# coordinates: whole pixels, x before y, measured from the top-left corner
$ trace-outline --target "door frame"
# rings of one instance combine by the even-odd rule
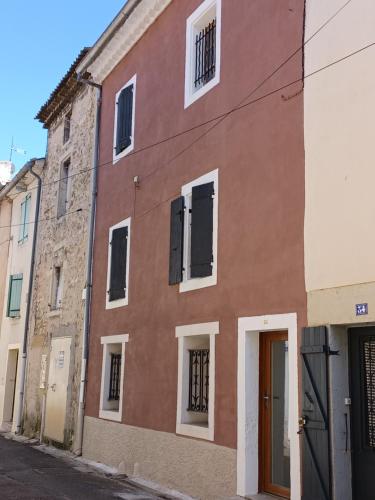
[[[258,454],[259,448],[259,332],[286,330],[288,334],[289,370],[289,430],[290,440],[291,500],[300,500],[301,496],[300,441],[298,433],[299,402],[298,389],[295,384],[298,379],[298,356],[297,313],[281,314],[238,318],[238,355],[237,378],[237,495],[242,496],[256,495],[259,491],[259,458]]]
[[[263,395],[272,378],[272,367],[269,365],[271,361],[271,354],[269,348],[272,342],[269,340],[271,337],[275,340],[284,340],[288,341],[288,331],[283,330],[281,331],[272,331],[260,332],[259,340],[260,348],[260,367],[264,368],[259,374],[259,488],[262,492],[287,498],[290,498],[290,489],[279,486],[273,484],[268,477],[266,470],[270,471],[271,463],[270,461],[271,457],[269,453],[267,454],[265,449],[266,441],[268,446],[271,446],[270,429],[270,412],[266,413],[263,406]]]

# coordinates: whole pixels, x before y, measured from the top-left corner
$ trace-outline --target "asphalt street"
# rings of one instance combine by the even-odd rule
[[[13,441],[0,436],[0,500],[45,500],[49,499],[68,500],[99,500],[119,498],[130,500],[151,500],[173,498],[168,496],[159,495],[152,491],[141,488],[127,480],[125,476],[113,476],[109,477],[72,458],[60,458],[39,451],[37,446]]]

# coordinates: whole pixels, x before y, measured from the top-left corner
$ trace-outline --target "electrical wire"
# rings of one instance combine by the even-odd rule
[[[361,53],[370,48],[375,46],[375,42],[371,42],[365,46],[338,59],[306,75],[284,85],[272,90],[269,92],[247,103],[243,104],[236,109],[237,110],[243,109],[249,106],[259,102],[278,93],[279,92],[316,75],[320,73]],[[136,217],[139,218],[156,208],[161,204],[173,199],[173,197],[170,197],[160,202],[148,211],[144,212],[141,216]],[[185,152],[191,145],[179,152],[176,156],[172,158],[169,162],[174,161],[177,157]],[[0,226],[0,229],[10,227],[14,227],[12,226]],[[47,220],[51,220],[54,218],[46,219]],[[78,173],[73,175],[71,176],[78,175]],[[196,141],[202,137],[200,136]],[[69,213],[64,215],[70,215]],[[23,224],[17,224],[18,226]]]
[[[251,104],[272,94],[267,94],[259,98],[255,101],[251,101],[247,104],[243,104],[287,64],[312,40],[330,23],[354,0],[348,0],[333,14],[309,37],[282,62],[234,107],[229,110],[214,117],[189,128],[158,141],[145,146],[129,153],[126,157],[128,158],[170,141],[187,134],[202,127],[217,121],[219,121],[197,138],[183,150],[165,164],[158,167],[142,178],[144,179],[150,177],[161,168],[164,168],[205,136],[225,119],[233,113],[241,109],[246,106]],[[93,167],[82,170],[68,176],[46,183],[42,183],[42,187],[55,184],[61,180],[71,178],[92,171]],[[98,168],[113,164],[113,159],[98,165]],[[299,82],[299,79],[286,85],[282,88],[275,91],[282,90]],[[37,188],[35,187],[26,191],[30,191]]]

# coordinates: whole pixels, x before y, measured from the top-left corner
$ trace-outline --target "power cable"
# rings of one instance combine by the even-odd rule
[[[167,166],[173,161],[206,135],[217,126],[225,119],[233,113],[254,102],[252,101],[244,105],[243,103],[248,99],[285,66],[289,62],[312,40],[331,22],[354,0],[347,0],[344,4],[319,27],[310,37],[305,40],[303,44],[294,51],[275,69],[266,77],[248,94],[233,108],[212,118],[198,124],[182,131],[167,137],[159,141],[150,144],[129,153],[126,157],[128,158],[175,139],[216,121],[214,125],[197,138],[188,146],[165,164],[159,166],[142,178],[144,179],[150,177],[158,170]],[[46,183],[42,183],[42,187],[58,183],[60,180],[74,177],[92,171],[93,167],[88,168],[65,177]],[[113,164],[113,159],[98,165],[98,168]],[[282,90],[302,80],[298,80],[287,84],[280,90]],[[263,98],[269,96],[269,93],[257,99],[255,102]],[[37,188],[35,187],[28,190],[29,191]]]

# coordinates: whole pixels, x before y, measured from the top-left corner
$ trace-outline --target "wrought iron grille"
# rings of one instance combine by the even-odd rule
[[[208,413],[209,388],[209,349],[197,349],[189,351],[189,394],[188,411]]]
[[[375,339],[372,337],[364,340],[363,346],[364,366],[364,370],[365,402],[367,431],[367,444],[371,447],[375,447]]]
[[[121,362],[121,354],[117,354],[111,353],[111,362],[110,377],[109,396],[108,400],[119,400],[120,392],[120,384]]]
[[[195,78],[194,80],[195,88],[198,88],[210,81],[215,76],[216,62],[216,18],[196,35],[195,48]]]

